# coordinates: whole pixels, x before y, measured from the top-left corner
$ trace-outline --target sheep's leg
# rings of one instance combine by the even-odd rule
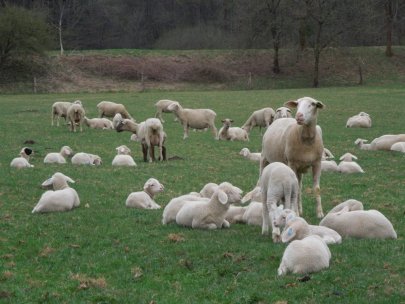
[[[184,132],[183,139],[189,138],[188,137],[189,128],[187,124],[184,124],[183,128],[184,130]]]
[[[277,198],[275,197],[269,197],[266,203],[263,203],[263,208],[266,204],[267,206],[268,212],[268,216],[271,221],[272,231],[272,238],[274,243],[281,242],[281,236],[280,229],[279,227],[275,225],[274,216],[273,214],[277,208]]]
[[[142,148],[144,162],[148,162],[147,161],[148,148],[147,145],[144,143],[141,144]]]
[[[162,146],[162,156],[164,161],[166,161],[167,160],[166,155],[166,147],[164,146]]]
[[[312,168],[313,180],[313,189],[316,199],[316,210],[317,216],[318,218],[322,218],[324,217],[321,200],[320,187],[321,166],[321,161],[313,164]]]
[[[149,150],[149,162],[151,162],[155,161],[154,152],[154,145],[150,144],[151,145],[147,145],[147,146]]]
[[[302,184],[302,177],[303,177],[302,173],[296,173],[298,181],[298,185],[299,187],[297,195],[297,204],[298,212],[299,216],[303,216],[302,198],[302,192],[301,194]]]
[[[163,159],[163,145],[164,137],[162,133],[159,139],[159,160],[162,161]]]
[[[214,136],[215,140],[216,139],[220,138],[218,136],[218,131],[216,127],[214,126],[216,125],[211,125],[213,126],[209,126],[209,127],[211,131]]]
[[[267,189],[266,191],[262,191],[262,203],[263,201],[262,216],[263,219],[262,224],[262,235],[268,235],[269,229],[269,223],[270,219],[269,218],[269,214],[268,205],[266,204],[267,200]]]

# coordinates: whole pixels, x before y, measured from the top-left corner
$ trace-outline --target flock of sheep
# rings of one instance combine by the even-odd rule
[[[223,125],[219,131],[215,126],[216,113],[210,109],[184,109],[178,101],[160,100],[155,105],[157,110],[155,116],[139,123],[134,120],[122,104],[103,101],[97,105],[101,118],[87,119],[81,102],[55,102],[52,107],[52,126],[55,120],[58,127],[61,116],[67,120],[71,131],[75,132],[78,125],[81,132],[83,123],[91,128],[112,129],[132,132],[131,139],[141,143],[144,161],[155,161],[154,146],[159,148],[159,161],[166,160],[165,142],[168,136],[164,131],[162,113],[172,112],[183,128],[185,140],[188,136],[190,129],[210,129],[215,139],[249,141],[249,132],[255,127],[266,128],[262,141],[262,152],[250,152],[248,148],[241,149],[240,154],[251,160],[259,162],[259,178],[254,189],[242,197],[242,190],[226,181],[220,184],[208,183],[199,191],[172,198],[163,210],[162,221],[164,225],[174,222],[181,226],[204,229],[229,228],[231,223],[244,223],[261,226],[263,235],[269,234],[270,226],[273,242],[289,243],[285,250],[277,274],[315,272],[328,267],[332,255],[327,244],[340,244],[345,237],[362,238],[397,238],[396,232],[388,219],[378,210],[363,210],[362,202],[351,200],[341,203],[324,216],[321,199],[320,188],[321,171],[333,171],[345,173],[364,172],[355,161],[357,157],[349,153],[344,154],[339,165],[330,160],[334,155],[323,146],[322,131],[317,122],[318,110],[324,108],[323,103],[307,96],[296,100],[289,101],[275,111],[271,108],[264,108],[253,112],[242,127],[232,127],[233,120],[228,118],[222,120]],[[59,172],[41,184],[47,189],[31,213],[66,211],[78,206],[80,202],[78,194],[68,183],[74,183],[73,179]],[[164,190],[164,186],[155,178],[150,178],[146,182],[142,191],[130,193],[125,203],[127,207],[150,209],[161,209],[160,205],[155,202],[154,196]],[[302,216],[302,176],[311,168],[317,217],[322,219],[319,225],[309,225]],[[66,163],[66,158],[70,157],[73,165],[101,165],[101,158],[97,155],[81,152],[74,154],[70,147],[64,145],[59,152],[47,153],[43,163]],[[357,139],[355,143],[362,149],[373,150],[393,150],[405,152],[405,134],[395,135],[385,135],[375,139],[368,145],[364,139]],[[120,146],[111,165],[136,166],[128,147]],[[349,118],[345,127],[371,127],[371,117],[366,113],[362,112]],[[24,147],[10,165],[17,168],[34,167],[28,162],[33,149]],[[234,205],[249,201],[249,206]],[[293,108],[297,109],[294,119],[291,113]],[[103,116],[112,117],[112,121]]]

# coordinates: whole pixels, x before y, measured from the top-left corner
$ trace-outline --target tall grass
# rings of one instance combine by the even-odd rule
[[[342,88],[258,91],[112,93],[108,94],[2,95],[0,99],[1,152],[0,157],[0,301],[12,303],[238,303],[331,303],[402,303],[405,297],[404,226],[405,192],[405,163],[403,153],[359,150],[353,143],[357,137],[372,139],[383,134],[404,133],[405,89],[376,87]],[[172,224],[165,226],[161,224],[162,210],[145,211],[125,208],[125,200],[130,192],[140,190],[147,179],[153,176],[165,185],[165,192],[156,197],[156,201],[164,207],[172,197],[193,191],[199,191],[205,183],[228,181],[247,192],[255,186],[258,175],[258,165],[237,155],[241,148],[247,146],[253,151],[261,150],[261,135],[258,129],[253,130],[248,143],[215,141],[209,132],[191,132],[188,140],[182,141],[182,127],[172,119],[171,114],[166,114],[164,128],[168,135],[167,146],[168,156],[178,156],[184,159],[151,164],[143,162],[139,144],[129,141],[130,133],[86,129],[81,133],[69,133],[67,127],[50,127],[50,109],[53,101],[81,99],[90,118],[97,115],[96,104],[103,99],[124,103],[138,122],[154,115],[154,103],[161,98],[178,99],[185,107],[214,109],[217,113],[217,128],[221,118],[232,118],[237,126],[241,126],[252,111],[267,106],[276,108],[286,101],[303,96],[311,96],[324,102],[326,107],[319,115],[325,144],[337,157],[348,151],[357,155],[365,174],[342,175],[334,173],[323,173],[321,180],[323,206],[326,211],[350,197],[362,201],[367,209],[379,209],[391,220],[399,236],[398,240],[344,240],[341,245],[330,246],[332,257],[330,269],[310,275],[310,281],[301,282],[296,274],[277,278],[277,270],[285,245],[272,243],[270,238],[261,236],[261,228],[237,224],[228,229],[213,231],[192,230]],[[81,199],[80,207],[70,212],[38,215],[30,213],[43,192],[38,185],[58,170],[77,181],[73,185]],[[45,165],[41,162],[46,153],[59,150],[62,145],[69,145],[77,152],[83,151],[100,155],[104,161],[101,167],[74,167],[69,163],[65,165]],[[31,161],[35,168],[17,171],[9,167],[10,160],[16,156],[26,140],[33,140],[35,153]],[[112,168],[111,163],[116,147],[126,143],[133,151],[137,168]],[[374,121],[371,129],[345,129],[345,123],[348,117],[361,111],[369,113]],[[310,177],[304,176],[304,216],[311,223],[316,224],[314,197],[309,193]]]

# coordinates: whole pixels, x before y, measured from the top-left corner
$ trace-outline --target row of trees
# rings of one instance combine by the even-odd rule
[[[386,56],[392,56],[392,44],[403,44],[405,36],[405,2],[401,0],[220,0],[46,0],[0,0],[0,20],[9,18],[14,6],[24,8],[33,14],[28,18],[20,18],[19,22],[21,27],[28,26],[32,30],[37,26],[42,32],[51,33],[54,47],[60,49],[61,55],[67,49],[142,48],[189,49],[212,48],[272,48],[274,52],[273,73],[280,73],[278,54],[281,47],[296,48],[300,51],[311,47],[314,51],[314,86],[318,85],[317,74],[321,52],[328,46],[345,46],[386,45]],[[3,27],[0,22],[0,66],[10,52],[7,37],[7,27]],[[45,22],[49,28],[28,23],[34,19]],[[37,41],[40,46],[48,45],[43,37]],[[9,36],[15,33],[15,29],[8,32]]]

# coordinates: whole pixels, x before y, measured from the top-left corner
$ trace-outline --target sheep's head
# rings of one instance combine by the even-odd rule
[[[153,178],[149,178],[151,179],[148,179],[143,188],[145,192],[149,193],[153,198],[153,196],[154,194],[165,191],[164,190],[164,185],[160,183],[157,179]]]
[[[316,125],[317,114],[317,110],[325,107],[323,103],[314,99],[310,97],[304,97],[297,100],[289,101],[283,105],[293,108],[297,108],[296,118],[298,125],[309,125],[315,123]]]
[[[218,187],[219,186],[215,183],[207,183],[201,190],[199,194],[203,197],[210,198],[211,198],[213,194]]]
[[[52,177],[43,182],[41,185],[42,188],[47,189],[60,190],[69,187],[67,183],[67,182],[74,183],[76,182],[70,178],[62,173],[58,172],[56,172],[56,173],[52,175]]]
[[[64,157],[69,157],[73,155],[73,150],[68,146],[63,146],[60,151],[60,154]]]
[[[369,141],[364,139],[358,138],[354,143],[356,144],[354,145],[361,146],[365,143]]]
[[[293,210],[289,209],[285,209],[278,212],[278,215],[274,216],[273,222],[276,227],[281,227],[279,228],[285,227],[287,223],[294,219],[296,216],[295,212]]]
[[[290,109],[286,107],[278,107],[280,108],[276,109],[276,117],[279,118],[285,118],[292,117],[291,109]]]
[[[231,119],[227,118],[220,121],[223,123],[223,127],[226,129],[229,129],[234,121]]]
[[[170,104],[167,108],[169,111],[176,112],[180,110],[181,109],[181,105],[176,101],[174,101],[174,102]]]
[[[217,191],[220,190],[224,192],[225,192],[228,197],[228,198],[227,202],[230,204],[239,203],[241,202],[242,196],[243,191],[239,188],[234,186],[231,184],[227,182],[222,182],[218,187]]]
[[[102,163],[101,157],[97,155],[93,155],[92,158],[92,164],[95,165],[101,165]]]
[[[121,145],[123,146],[120,146],[116,148],[118,156],[119,155],[129,155],[131,154],[131,150],[125,145]]]
[[[356,156],[350,153],[346,153],[340,157],[341,162],[342,161],[344,161],[349,162],[354,160],[352,159],[356,160],[359,159]]]
[[[138,132],[138,125],[134,120],[130,119],[123,119],[117,123],[115,128],[117,132],[128,131],[136,133]]]
[[[33,153],[33,150],[31,148],[25,147],[23,148],[22,149],[19,154],[20,154],[21,157],[28,159],[30,155],[34,154]]]

